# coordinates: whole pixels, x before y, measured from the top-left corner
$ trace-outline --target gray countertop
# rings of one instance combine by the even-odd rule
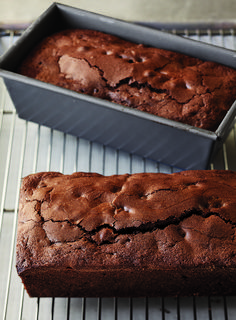
[[[211,23],[236,23],[236,0],[118,0],[66,0],[60,3],[69,5],[90,11],[99,13],[121,19],[132,21],[153,21],[165,24],[178,23],[184,24],[204,22]],[[38,17],[44,10],[48,8],[53,1],[45,0],[35,1],[37,0],[0,0],[0,25],[5,24],[20,24],[29,23]]]

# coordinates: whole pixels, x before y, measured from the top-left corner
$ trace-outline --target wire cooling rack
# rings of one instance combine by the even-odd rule
[[[148,320],[157,319],[168,320],[172,319],[193,320],[225,320],[236,319],[236,297],[183,297],[169,298],[165,297],[147,298],[29,298],[22,285],[15,268],[15,247],[19,190],[22,177],[34,172],[51,170],[69,173],[76,171],[92,171],[107,175],[117,173],[129,173],[149,171],[171,173],[177,169],[130,154],[103,146],[94,142],[81,139],[29,122],[19,119],[3,83],[0,78],[0,320],[14,320],[19,319],[34,320],[72,320],[77,319],[86,320],[113,319]],[[236,50],[236,28],[212,28],[205,26],[196,28],[186,28],[167,30],[178,35]],[[210,168],[236,170],[236,127],[234,127],[222,148],[214,158]],[[0,30],[0,55],[9,48],[20,35],[21,31],[7,30]]]

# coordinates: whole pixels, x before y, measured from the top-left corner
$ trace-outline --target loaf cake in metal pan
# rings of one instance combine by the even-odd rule
[[[212,131],[215,131],[236,98],[236,70],[214,62],[204,61],[179,53],[133,43],[112,35],[92,30],[76,29],[78,30],[66,30],[48,37],[31,52],[19,68],[19,72],[24,75],[56,85],[107,100],[169,119]]]

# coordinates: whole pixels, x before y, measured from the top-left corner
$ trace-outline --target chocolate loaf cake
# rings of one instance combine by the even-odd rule
[[[90,95],[166,118],[208,130],[215,131],[236,98],[236,70],[227,67],[213,62],[205,61],[178,53],[163,50],[129,42],[114,36],[91,30],[66,30],[48,37],[33,50],[19,68],[19,73],[46,82],[82,93]]]
[[[37,173],[23,178],[20,194],[16,256],[17,271],[23,282],[30,296],[103,297],[178,295],[227,295],[236,294],[236,172],[220,171],[208,171],[186,171],[172,174],[154,173],[145,173],[104,176],[94,173],[76,173],[69,175],[53,172]]]

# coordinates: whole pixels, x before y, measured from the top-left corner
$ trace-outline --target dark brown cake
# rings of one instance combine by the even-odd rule
[[[22,182],[20,198],[16,252],[17,270],[30,296],[146,296],[169,295],[227,295],[236,294],[236,173],[229,171],[213,171],[187,171],[173,174],[147,173],[106,176],[93,173],[76,173],[68,175],[52,172],[38,173],[27,176]]]
[[[25,60],[18,71],[24,75],[83,93],[104,99],[156,115],[188,124],[208,130],[215,131],[226,113],[236,98],[236,70],[211,62],[205,62],[195,58],[172,52],[125,41],[114,36],[91,30],[67,30],[51,36],[44,40]]]

